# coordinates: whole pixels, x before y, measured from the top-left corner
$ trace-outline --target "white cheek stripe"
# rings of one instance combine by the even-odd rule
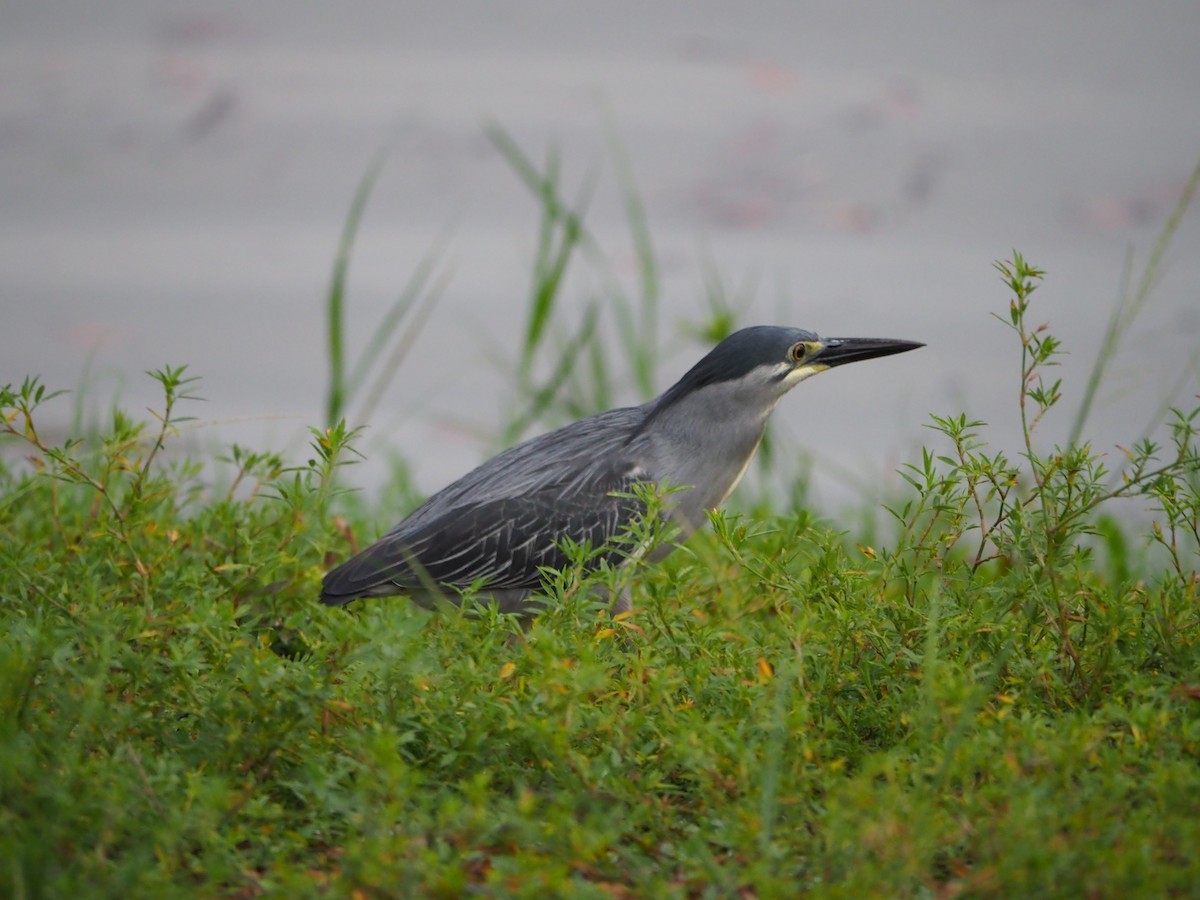
[[[784,379],[786,384],[790,386],[798,383],[821,372],[828,370],[829,366],[819,363],[814,363],[793,369]]]

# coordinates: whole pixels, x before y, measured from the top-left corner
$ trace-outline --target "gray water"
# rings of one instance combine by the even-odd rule
[[[1016,247],[1049,273],[1035,312],[1066,342],[1064,410],[1043,426],[1046,441],[1063,438],[1120,283],[1128,249],[1144,258],[1200,154],[1200,7],[1193,2],[756,3],[344,3],[304,7],[283,3],[61,2],[0,4],[0,383],[37,373],[52,387],[85,387],[88,406],[102,411],[114,396],[135,410],[158,399],[143,370],[182,362],[204,378],[188,437],[209,448],[236,441],[302,456],[307,425],[320,423],[326,372],[322,302],[349,199],[373,154],[384,148],[388,160],[362,226],[350,278],[351,342],[358,347],[437,236],[448,227],[452,279],[421,340],[373,419],[363,449],[375,462],[353,474],[362,483],[378,479],[389,447],[411,459],[420,488],[430,491],[478,462],[512,389],[489,360],[517,353],[536,237],[537,206],[483,134],[484,122],[498,121],[537,159],[558,145],[569,197],[595,168],[602,174],[587,220],[617,272],[633,291],[637,274],[607,142],[619,133],[646,205],[663,283],[662,388],[705,351],[684,329],[703,319],[706,259],[741,293],[739,321],[789,323],[827,334],[924,339],[923,351],[842,369],[804,384],[779,408],[779,446],[814,451],[822,498],[844,497],[847,469],[864,482],[886,480],[928,440],[927,413],[969,412],[988,421],[995,445],[1017,449],[1018,356],[1012,335],[992,317],[1009,299],[990,265]],[[1108,451],[1137,437],[1167,389],[1191,365],[1182,403],[1195,396],[1200,323],[1200,215],[1193,209],[1181,227],[1151,306],[1125,337],[1089,432]],[[566,293],[566,322],[579,314],[592,283],[583,271]],[[47,426],[67,427],[69,400],[47,409]]]

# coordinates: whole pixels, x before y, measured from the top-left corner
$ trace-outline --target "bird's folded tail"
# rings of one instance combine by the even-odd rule
[[[394,595],[405,592],[416,579],[411,564],[412,554],[399,541],[385,537],[374,545],[326,573],[323,580],[320,602],[330,607],[342,607],[359,598]]]

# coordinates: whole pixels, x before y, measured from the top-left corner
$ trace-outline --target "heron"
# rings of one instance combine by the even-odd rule
[[[664,499],[664,513],[675,530],[673,539],[648,551],[647,562],[657,562],[707,521],[708,511],[720,508],[744,476],[762,440],[770,416],[784,395],[807,378],[840,365],[906,352],[924,346],[918,341],[874,338],[822,338],[810,331],[784,326],[752,326],[728,335],[660,396],[642,405],[609,410],[532,438],[503,451],[433,495],[374,544],[325,574],[320,600],[338,607],[360,598],[403,594],[429,609],[446,600],[456,605],[474,586],[476,599],[528,620],[541,608],[533,599],[544,586],[546,570],[560,570],[570,562],[570,544],[595,548],[584,565],[595,569],[606,561],[618,564],[638,555],[620,540],[646,508],[638,486],[673,486]],[[628,586],[611,603],[612,616],[632,610]]]

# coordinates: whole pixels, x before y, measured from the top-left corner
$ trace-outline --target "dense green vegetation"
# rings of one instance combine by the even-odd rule
[[[1115,473],[1085,445],[1010,459],[986,451],[967,417],[937,419],[941,442],[904,471],[912,489],[892,503],[897,529],[872,548],[798,510],[775,518],[721,518],[662,566],[636,574],[637,614],[613,623],[589,600],[588,579],[577,568],[552,580],[546,612],[521,641],[507,641],[513,623],[487,609],[433,617],[397,599],[366,602],[350,614],[314,603],[326,558],[347,550],[333,474],[351,436],[342,427],[314,432],[312,461],[290,469],[277,456],[231,449],[221,490],[191,462],[160,462],[190,385],[182,370],[163,369],[164,407],[152,427],[117,413],[105,434],[53,448],[37,432],[38,406],[53,399],[35,381],[3,390],[4,429],[34,463],[9,466],[0,477],[0,888],[9,897],[219,895],[457,895],[471,888],[512,895],[644,896],[834,894],[1191,895],[1200,881],[1200,613],[1197,603],[1198,473],[1195,413],[1173,415],[1173,444],[1140,443]],[[1058,388],[1040,379],[1058,344],[1024,322],[1037,273],[1019,257],[1002,269],[1014,292],[1010,323],[1020,340],[1027,425],[1055,403]],[[1118,497],[1139,497],[1158,514],[1138,532],[1117,529],[1103,512]]]
[[[329,611],[316,603],[321,573],[384,513],[338,490],[337,471],[356,435],[341,424],[313,431],[311,460],[292,466],[278,455],[231,447],[219,466],[165,454],[195,385],[182,368],[157,371],[165,402],[150,423],[115,412],[105,429],[55,447],[38,433],[42,405],[59,401],[33,378],[0,393],[0,895],[9,897],[324,896],[386,897],[483,895],[612,897],[773,896],[1193,896],[1200,890],[1200,578],[1200,465],[1197,411],[1171,412],[1164,441],[1139,440],[1116,463],[1081,440],[1044,452],[1032,436],[1061,393],[1045,376],[1060,349],[1050,332],[1028,325],[1030,297],[1042,275],[1017,255],[999,268],[1013,295],[1006,322],[1022,360],[1019,396],[1027,444],[1014,456],[990,450],[970,414],[934,418],[929,451],[903,469],[908,488],[888,502],[892,526],[871,536],[846,534],[801,508],[748,517],[721,516],[661,566],[633,573],[572,569],[550,577],[545,612],[518,641],[511,621],[486,607],[432,616],[394,598]],[[534,286],[562,277],[554,234],[581,246],[587,234],[550,194]],[[633,576],[635,615],[612,622],[591,598],[591,583]],[[586,331],[577,346],[592,366],[557,377],[603,401],[607,383]],[[545,391],[523,367],[526,423],[569,399]],[[371,367],[336,377],[328,408],[341,411]],[[554,286],[531,312],[527,358],[539,352]],[[643,310],[656,291],[650,268],[627,314]],[[1150,512],[1116,517],[1115,503]]]

